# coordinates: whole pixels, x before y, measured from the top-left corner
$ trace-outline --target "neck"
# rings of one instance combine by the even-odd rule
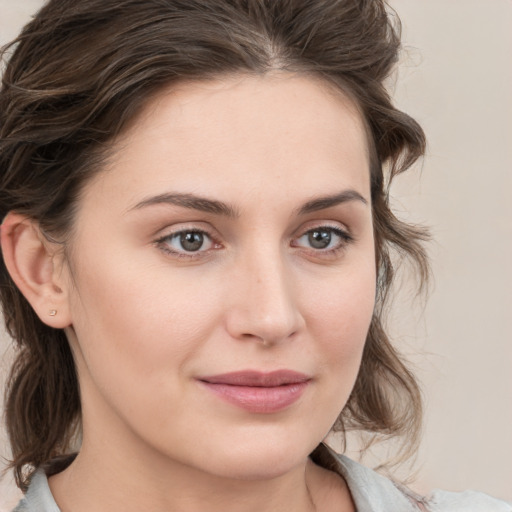
[[[175,462],[166,464],[165,470],[161,464],[154,464],[150,470],[143,466],[133,467],[127,459],[119,460],[110,459],[99,465],[95,456],[90,459],[83,450],[69,468],[50,478],[50,487],[62,512],[84,512],[92,510],[99,512],[133,512],[142,510],[192,512],[232,512],[279,512],[290,510],[301,512],[317,511],[310,488],[311,475],[317,467],[309,460],[283,475],[271,478],[248,480],[231,479],[208,474]]]

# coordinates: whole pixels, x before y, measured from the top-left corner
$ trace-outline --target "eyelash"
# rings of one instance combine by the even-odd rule
[[[207,239],[211,240],[211,243],[217,248],[222,247],[209,232],[198,228],[192,228],[188,229],[183,229],[166,235],[156,240],[155,245],[164,252],[177,258],[196,259],[206,256],[211,249],[194,251],[177,251],[169,248],[169,242],[183,235],[192,233],[201,235]]]
[[[207,231],[196,228],[182,229],[159,238],[153,243],[162,251],[176,258],[197,259],[207,256],[210,251],[222,247],[220,243]],[[334,256],[346,249],[347,245],[354,242],[354,237],[346,231],[334,226],[324,225],[320,225],[307,230],[298,237],[294,238],[291,246],[297,248],[301,247],[294,242],[314,232],[328,232],[337,236],[341,240],[335,247],[327,249],[321,249],[309,248],[310,252],[318,256]],[[178,251],[170,249],[169,242],[186,234],[193,234],[191,233],[200,235],[210,240],[214,247],[206,250],[188,251]]]
[[[314,255],[323,257],[328,256],[335,256],[342,251],[345,250],[348,245],[354,242],[354,237],[346,231],[336,226],[320,225],[307,230],[303,234],[293,240],[298,240],[314,232],[327,232],[336,235],[340,240],[334,247],[327,249],[321,249],[309,248]],[[295,244],[291,245],[295,247],[299,247]]]

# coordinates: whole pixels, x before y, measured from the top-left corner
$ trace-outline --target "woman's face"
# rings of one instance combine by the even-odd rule
[[[367,142],[361,118],[349,100],[309,77],[278,74],[264,77],[237,77],[202,83],[184,84],[159,95],[119,140],[105,171],[93,177],[81,196],[69,252],[71,326],[67,329],[77,361],[83,406],[84,450],[102,455],[128,452],[138,460],[160,460],[222,476],[257,478],[280,474],[298,466],[325,436],[348,399],[356,377],[374,305],[375,267]]]

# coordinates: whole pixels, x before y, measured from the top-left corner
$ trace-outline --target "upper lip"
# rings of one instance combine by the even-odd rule
[[[265,372],[252,370],[241,371],[233,372],[210,376],[202,377],[198,380],[213,384],[221,384],[237,386],[262,387],[274,387],[293,384],[302,383],[311,379],[308,375],[292,370],[278,370],[269,372]]]

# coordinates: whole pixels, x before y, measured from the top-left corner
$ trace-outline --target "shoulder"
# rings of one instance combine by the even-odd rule
[[[12,512],[60,512],[60,510],[56,504],[51,493],[46,475],[42,469],[40,469],[34,473],[28,489],[26,495]]]
[[[28,510],[27,506],[26,499],[22,499],[16,507],[12,512],[27,512]]]
[[[492,497],[484,493],[472,491],[458,492],[452,492],[436,490],[428,497],[428,512],[512,512],[512,504]]]
[[[421,496],[401,485],[366,467],[342,455],[337,454],[324,445],[320,445],[313,453],[311,457],[316,463],[341,475],[347,483],[358,511],[387,512],[391,510],[397,512],[512,512],[512,504],[489,496],[483,493],[471,491],[459,493],[438,490],[426,497]]]

